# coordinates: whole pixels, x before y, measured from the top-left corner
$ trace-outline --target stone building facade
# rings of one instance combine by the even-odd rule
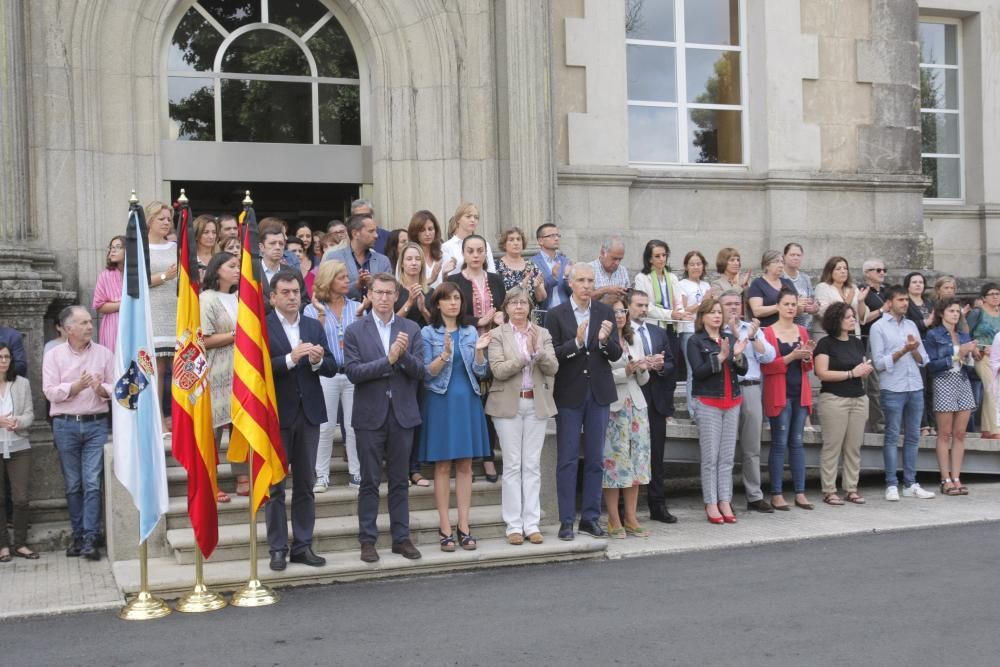
[[[185,186],[196,212],[236,207],[244,185],[260,193],[277,183],[286,186],[281,205],[256,196],[260,212],[319,219],[343,211],[344,202],[359,193],[371,198],[384,227],[405,227],[412,212],[427,207],[445,221],[461,200],[479,204],[485,234],[554,221],[563,229],[563,250],[572,257],[591,260],[608,233],[624,237],[630,271],[639,267],[642,243],[655,236],[669,241],[675,258],[696,247],[712,259],[719,246],[736,246],[751,266],[762,251],[794,239],[806,246],[806,269],[815,271],[830,254],[845,254],[856,269],[866,256],[881,255],[893,269],[927,268],[975,279],[1000,273],[1000,153],[1000,0],[289,0],[0,0],[0,196],[7,212],[0,224],[0,319],[27,334],[34,387],[39,388],[44,315],[75,299],[88,305],[109,239],[123,229],[131,189],[144,201],[168,200]]]

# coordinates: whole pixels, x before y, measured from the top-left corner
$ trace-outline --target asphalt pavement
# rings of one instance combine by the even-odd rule
[[[208,614],[175,614],[152,622],[123,622],[108,610],[0,622],[0,650],[5,665],[503,665],[519,663],[554,665],[1000,665],[1000,636],[995,627],[1000,601],[997,568],[1000,551],[1000,522],[994,522],[625,559],[484,570],[448,575],[283,590],[279,605],[256,609],[229,608]]]

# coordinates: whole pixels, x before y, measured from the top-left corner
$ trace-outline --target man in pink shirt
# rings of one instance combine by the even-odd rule
[[[65,308],[58,316],[68,341],[52,348],[43,358],[43,392],[50,402],[54,441],[59,455],[73,534],[72,543],[65,553],[69,557],[82,556],[91,560],[100,560],[100,555],[96,543],[100,529],[102,504],[103,449],[108,437],[109,401],[113,391],[114,358],[110,350],[93,341],[93,319],[84,307],[78,305]]]

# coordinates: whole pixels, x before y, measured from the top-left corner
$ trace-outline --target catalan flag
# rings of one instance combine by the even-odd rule
[[[113,436],[114,470],[116,476],[130,493],[139,512],[139,544],[146,540],[168,508],[168,493],[161,421],[156,376],[156,366],[148,291],[148,240],[142,207],[132,204],[126,232],[126,252],[115,360],[115,374],[114,399],[111,403],[114,422]]]
[[[182,201],[177,210],[179,251],[178,272],[178,298],[176,328],[177,335],[173,365],[172,396],[172,428],[173,455],[186,470],[188,478],[188,512],[197,543],[203,556],[208,558],[218,543],[217,485],[216,473],[218,460],[214,436],[208,377],[208,365],[200,319],[199,282],[192,219],[186,201]]]
[[[233,462],[244,462],[252,455],[251,471],[253,482],[252,506],[256,512],[269,494],[270,486],[279,482],[286,476],[287,458],[281,441],[263,298],[256,217],[252,206],[248,205],[240,218],[243,236],[237,324],[235,338],[233,392],[231,401],[233,426],[227,458]]]

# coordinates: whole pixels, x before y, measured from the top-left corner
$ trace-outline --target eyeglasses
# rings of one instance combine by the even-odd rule
[[[868,271],[873,271],[879,273],[883,273],[883,275],[886,271],[886,269],[884,268],[870,268],[872,269],[868,269]]]
[[[623,309],[616,309],[612,311],[615,316],[617,316],[623,315],[627,314],[627,311]]]
[[[12,359],[11,355],[0,355],[0,361],[8,361]]]
[[[373,290],[369,293],[376,297],[383,298],[394,298],[396,293],[394,290]]]
[[[561,234],[559,233],[550,233],[548,234],[544,235],[540,238],[561,238]]]

